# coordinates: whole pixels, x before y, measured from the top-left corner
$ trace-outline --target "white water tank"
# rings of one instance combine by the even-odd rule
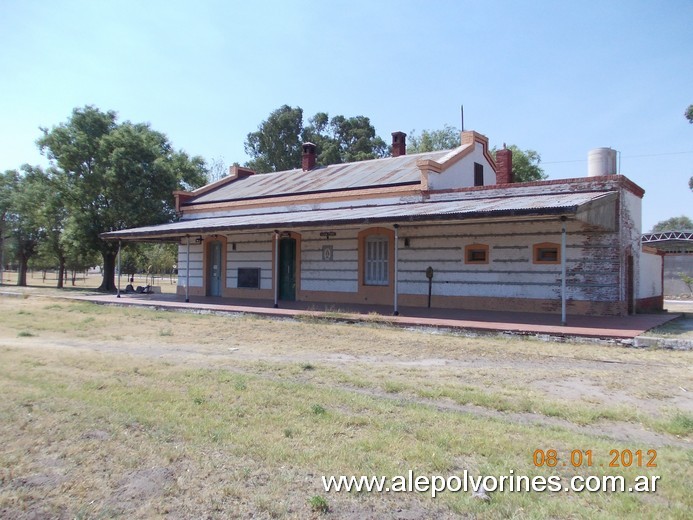
[[[603,147],[590,150],[588,153],[588,176],[591,177],[607,175],[612,175],[617,173],[617,151],[607,147]]]

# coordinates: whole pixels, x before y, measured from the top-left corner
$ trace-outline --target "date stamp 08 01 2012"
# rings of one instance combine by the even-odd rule
[[[656,468],[657,451],[653,449],[646,450],[614,449],[610,450],[607,457],[600,463],[596,462],[596,456],[594,450],[585,450],[575,449],[569,452],[561,453],[554,449],[543,450],[538,448],[533,454],[533,462],[536,467],[542,467],[571,466],[575,468],[584,467],[593,467],[597,466],[604,467],[619,468],[633,467],[646,468]]]

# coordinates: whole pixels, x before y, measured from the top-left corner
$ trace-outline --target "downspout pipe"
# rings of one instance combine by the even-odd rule
[[[394,294],[393,298],[394,300],[394,307],[393,316],[399,316],[398,303],[398,252],[399,246],[398,239],[399,237],[398,232],[399,228],[399,224],[394,224],[394,258],[393,262],[394,272],[394,278],[393,282]]]
[[[566,305],[566,263],[566,223],[567,217],[565,216],[561,216],[562,226],[561,253],[561,326],[567,326]]]

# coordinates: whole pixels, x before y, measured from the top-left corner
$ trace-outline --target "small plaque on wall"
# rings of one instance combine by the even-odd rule
[[[333,246],[331,245],[324,245],[322,248],[322,259],[325,261],[332,261],[333,259]]]

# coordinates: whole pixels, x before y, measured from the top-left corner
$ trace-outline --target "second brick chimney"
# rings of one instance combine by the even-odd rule
[[[495,160],[496,162],[496,180],[497,184],[509,184],[514,182],[514,178],[512,170],[512,151],[506,148],[505,142],[502,149],[497,151]]]
[[[406,133],[400,132],[392,132],[392,157],[398,157],[406,154]]]
[[[307,142],[302,144],[302,170],[307,171],[311,170],[315,167],[316,161],[316,145],[309,142]]]

